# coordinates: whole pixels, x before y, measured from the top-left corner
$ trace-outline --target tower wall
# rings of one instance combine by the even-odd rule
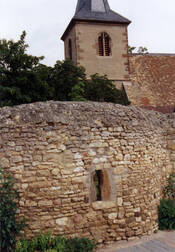
[[[129,76],[128,50],[127,25],[120,25],[105,23],[96,23],[78,22],[71,31],[66,38],[65,43],[65,56],[68,57],[68,47],[67,45],[70,38],[73,40],[73,56],[74,54],[73,60],[76,64],[81,65],[86,68],[87,77],[93,74],[98,73],[102,75],[106,74],[109,79],[121,81],[125,80],[129,80]],[[111,40],[111,56],[99,56],[98,47],[98,37],[102,32],[106,32],[110,36]],[[77,53],[77,58],[75,57]]]
[[[69,59],[70,58],[69,51],[69,39],[71,39],[72,45],[72,60],[76,65],[77,63],[77,53],[76,38],[76,30],[75,26],[74,26],[69,33],[64,42],[64,43],[65,59]]]

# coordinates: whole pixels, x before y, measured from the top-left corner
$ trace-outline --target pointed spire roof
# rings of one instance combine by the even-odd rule
[[[131,22],[131,21],[115,12],[111,10],[107,0],[78,0],[78,1],[76,9],[75,14],[72,19],[64,33],[61,38],[63,41],[67,33],[75,23],[77,21],[97,22],[107,22],[112,23],[129,25]]]
[[[130,22],[130,20],[129,20],[115,12],[111,10],[107,0],[78,0],[76,11],[74,16],[73,19],[83,20],[90,21],[98,21],[113,22],[118,23],[129,24]]]

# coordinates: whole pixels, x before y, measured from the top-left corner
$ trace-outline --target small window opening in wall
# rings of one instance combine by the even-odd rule
[[[72,59],[72,42],[70,38],[68,42],[69,52],[69,57],[71,61]]]
[[[101,199],[101,192],[102,178],[102,174],[101,170],[96,170],[93,177],[95,187],[96,191],[96,199],[97,201],[101,201],[102,197]]]
[[[106,170],[97,170],[93,172],[92,177],[91,193],[91,197],[93,202],[95,201],[110,200],[111,196],[111,188],[109,179],[108,174]]]
[[[111,54],[111,41],[110,37],[107,33],[103,32],[98,38],[99,50],[99,55],[102,56],[110,56]]]

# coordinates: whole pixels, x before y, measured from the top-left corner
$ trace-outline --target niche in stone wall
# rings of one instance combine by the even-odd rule
[[[114,186],[111,180],[112,175],[111,177],[110,171],[103,169],[105,170],[96,170],[91,173],[91,183],[90,194],[91,202],[100,201],[106,201],[113,200],[115,196],[114,195]]]

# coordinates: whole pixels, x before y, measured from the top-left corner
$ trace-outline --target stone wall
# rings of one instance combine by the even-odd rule
[[[46,102],[19,106],[11,108],[5,107],[0,110],[0,165],[9,169],[14,175],[16,179],[16,187],[20,193],[20,214],[28,219],[29,226],[24,232],[30,237],[42,230],[69,236],[84,236],[97,239],[98,242],[107,242],[124,239],[129,239],[133,237],[152,233],[157,227],[157,208],[167,176],[173,169],[175,157],[175,120],[172,116],[163,115],[156,112],[148,111],[133,107],[126,107],[103,103]],[[98,191],[96,191],[96,183],[98,179]]]
[[[130,56],[130,73],[131,81],[130,85],[125,86],[128,96],[133,105],[145,107],[151,109],[155,109],[162,112],[173,112],[175,108],[175,54],[149,54],[139,55],[135,54]]]

